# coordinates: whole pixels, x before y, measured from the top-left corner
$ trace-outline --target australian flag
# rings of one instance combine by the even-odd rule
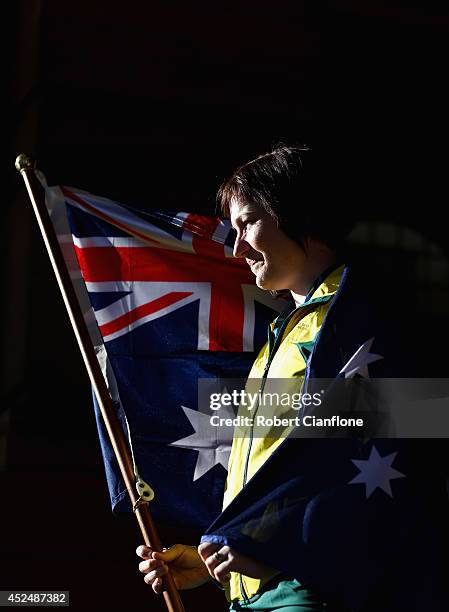
[[[211,431],[209,436],[199,435],[201,415],[198,411],[198,378],[246,378],[255,355],[265,339],[267,325],[280,308],[276,300],[255,286],[253,277],[244,262],[232,257],[233,231],[228,221],[184,212],[143,211],[74,189],[54,187],[47,189],[47,202],[95,348],[125,433],[129,438],[136,470],[156,493],[150,507],[154,517],[167,523],[195,527],[206,527],[220,513],[231,441],[220,439],[220,431]],[[96,416],[112,507],[117,511],[130,510],[129,499],[97,405]]]

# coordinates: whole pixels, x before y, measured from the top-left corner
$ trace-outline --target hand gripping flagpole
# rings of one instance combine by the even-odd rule
[[[42,188],[35,175],[35,163],[26,154],[19,154],[14,165],[23,177],[52,266],[56,276],[73,329],[92,385],[98,402],[105,425],[142,534],[146,545],[157,551],[162,551],[162,545],[148,506],[149,502],[145,499],[146,491],[140,496],[137,491],[132,459],[125,437],[117,417],[112,399],[109,392],[84,319],[52,222],[44,200]],[[184,612],[184,608],[172,576],[169,571],[164,577],[164,598],[169,612]],[[147,494],[148,499],[152,496]]]

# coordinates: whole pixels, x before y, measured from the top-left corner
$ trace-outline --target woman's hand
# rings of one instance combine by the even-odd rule
[[[198,546],[198,552],[201,558],[204,562],[211,577],[224,584],[229,581],[231,571],[240,573],[246,576],[254,578],[264,578],[275,574],[277,571],[242,554],[227,546],[223,546],[207,542],[204,542]]]
[[[181,544],[177,544],[161,552],[153,551],[150,547],[143,545],[139,546],[136,550],[136,554],[144,560],[139,563],[139,571],[145,574],[144,580],[146,584],[151,585],[155,593],[161,593],[163,589],[163,582],[162,577],[166,574],[169,568],[173,578],[177,589],[191,589],[206,583],[209,579],[208,571],[197,551],[196,547],[188,546]]]

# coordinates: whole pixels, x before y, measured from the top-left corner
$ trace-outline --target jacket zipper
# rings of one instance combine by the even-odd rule
[[[276,337],[274,344],[272,344],[272,333],[270,328],[268,328],[268,335],[269,355],[262,376],[261,383],[258,394],[258,401],[253,416],[256,416],[259,406],[259,399],[264,389],[267,380],[268,372],[275,354],[278,348],[284,332],[287,325],[292,316],[295,311],[293,311],[290,316],[283,321]],[[246,485],[249,461],[252,446],[253,436],[253,425],[250,431],[250,437],[249,446],[246,455],[243,482],[243,486]]]
[[[272,343],[272,332],[270,327],[268,327],[268,337],[269,355],[262,375],[262,379],[258,395],[258,399],[263,392],[266,382],[270,366],[282,340],[284,332],[287,326],[297,309],[294,309],[284,320],[281,325],[276,336],[274,343]],[[246,484],[248,471],[249,459],[251,451],[253,439],[253,425],[251,429],[249,445],[246,456],[243,481],[243,488]],[[246,603],[249,603],[249,598],[244,587],[242,574],[240,574],[239,579],[241,592]],[[258,402],[253,416],[255,416],[259,406],[259,402]]]
[[[267,378],[269,369],[276,353],[282,341],[285,330],[288,324],[296,312],[304,306],[300,306],[292,311],[283,321],[276,336],[274,343],[272,341],[272,333],[270,327],[268,327],[268,339],[269,355],[263,373],[258,395],[258,400],[263,392]],[[249,461],[252,446],[253,436],[253,426],[251,427],[250,442],[246,456],[244,472],[243,485],[244,487],[246,485]],[[314,308],[305,308],[301,318],[302,318],[311,312]],[[254,417],[256,415],[259,405],[259,400],[254,413]]]

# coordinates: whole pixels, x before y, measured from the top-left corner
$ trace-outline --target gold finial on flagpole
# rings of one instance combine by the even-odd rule
[[[24,170],[28,169],[35,168],[35,161],[31,160],[33,159],[27,155],[23,153],[22,153],[17,156],[17,157],[15,161],[15,167],[18,172],[22,172]]]

